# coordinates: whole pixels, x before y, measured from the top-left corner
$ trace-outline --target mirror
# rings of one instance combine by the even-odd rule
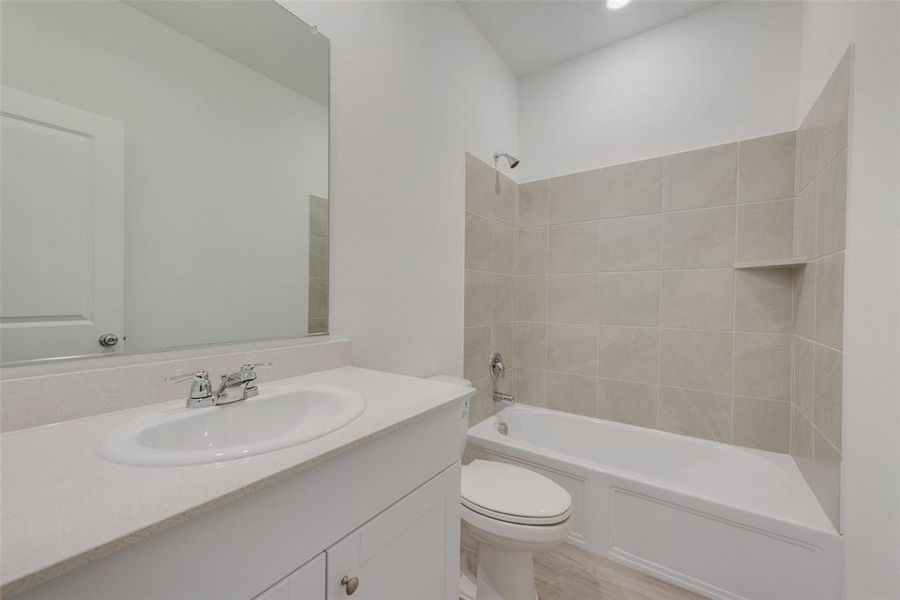
[[[2,107],[0,213],[0,360],[6,365],[53,358],[128,353],[230,342],[322,334],[328,332],[329,40],[274,1],[138,0],[57,1],[5,0],[0,4],[2,33]]]

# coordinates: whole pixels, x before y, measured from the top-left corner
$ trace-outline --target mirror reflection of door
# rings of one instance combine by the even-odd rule
[[[122,336],[124,307],[123,227],[124,221],[124,129],[121,122],[4,86],[0,100],[2,111],[2,188],[0,194],[2,289],[0,293],[0,354],[4,363],[54,356],[73,356],[120,351],[123,342],[110,343]]]

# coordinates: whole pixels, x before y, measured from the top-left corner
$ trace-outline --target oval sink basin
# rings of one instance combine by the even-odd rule
[[[261,387],[259,396],[227,405],[202,408],[176,408],[144,416],[125,423],[114,430],[101,442],[98,452],[101,457],[116,463],[139,466],[174,466],[219,462],[268,452],[303,443],[330,433],[348,424],[363,412],[366,402],[359,394],[336,386],[318,385],[296,385],[281,387],[275,386]]]

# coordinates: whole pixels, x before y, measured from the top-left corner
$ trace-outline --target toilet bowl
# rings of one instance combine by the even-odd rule
[[[532,553],[550,551],[566,539],[571,529],[571,498],[567,491],[550,479],[522,467],[492,461],[476,460],[462,468],[461,493],[461,515],[464,526],[479,543],[476,588],[476,600],[529,600],[536,597]]]
[[[494,461],[475,460],[462,467],[460,512],[463,525],[479,543],[476,583],[473,587],[466,573],[460,573],[460,598],[467,600],[529,600],[536,597],[532,553],[549,551],[566,540],[572,528],[570,495],[566,490],[548,478],[524,468]],[[434,375],[429,380],[472,387],[468,380],[445,375]],[[461,457],[465,448],[469,400],[461,416]]]

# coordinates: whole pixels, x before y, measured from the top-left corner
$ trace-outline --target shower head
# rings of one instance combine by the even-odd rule
[[[507,160],[510,168],[512,169],[516,168],[519,164],[519,159],[507,153],[503,152],[499,152],[495,151],[494,155],[495,169],[500,158],[503,157]]]

